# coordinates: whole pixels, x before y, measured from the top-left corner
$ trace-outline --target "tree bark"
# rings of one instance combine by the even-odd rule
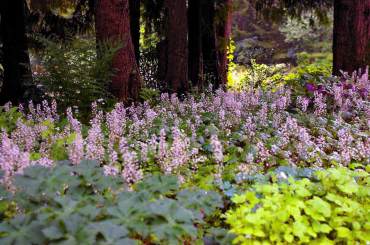
[[[218,15],[220,20],[217,24],[217,40],[216,38],[217,46],[218,69],[219,77],[219,82],[218,87],[226,87],[227,82],[228,64],[228,49],[230,41],[232,28],[232,0],[222,0],[218,7]]]
[[[165,44],[166,50],[165,54],[166,58],[165,65],[166,63],[166,72],[165,81],[168,85],[171,92],[179,93],[180,94],[185,93],[189,90],[188,77],[188,44],[187,40],[188,36],[187,9],[187,5],[186,0],[164,0],[165,24],[166,46]]]
[[[334,20],[333,53],[333,75],[340,75],[340,70],[351,73],[370,64],[370,0],[334,0]]]
[[[204,79],[212,84],[217,88],[220,80],[219,76],[218,67],[218,61],[216,45],[216,30],[215,26],[216,22],[215,9],[215,0],[203,0],[201,8],[202,14],[202,26],[201,30],[202,34],[202,41],[203,45],[202,49],[203,53],[204,73]]]
[[[112,66],[115,71],[114,75],[112,79],[111,90],[112,94],[122,101],[127,104],[137,100],[139,96],[139,90],[141,86],[141,79],[135,57],[135,52],[131,36],[129,8],[129,0],[99,0],[97,4],[96,15],[96,30],[97,42],[119,42],[122,46],[113,59]]]
[[[25,22],[26,24],[26,3],[22,0],[0,0],[0,12],[1,18],[0,29],[3,45],[3,57],[4,79],[0,94],[0,105],[10,101],[14,104],[17,104],[24,101],[23,95],[25,91],[25,85],[32,83],[32,74],[30,66],[30,61],[28,51]]]
[[[140,53],[140,0],[129,0],[130,12],[130,20],[131,34],[133,45],[134,47],[136,60],[138,65],[139,65]]]
[[[202,14],[201,7],[201,0],[189,0],[188,13],[189,38],[189,64],[188,66],[189,78],[193,86],[199,87],[201,90],[204,86],[203,81],[203,64],[202,41],[202,29],[201,12]]]

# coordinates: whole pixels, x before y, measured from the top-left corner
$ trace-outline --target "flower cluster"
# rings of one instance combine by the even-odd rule
[[[140,180],[147,171],[161,171],[167,174],[176,174],[185,179],[205,163],[222,167],[232,162],[237,162],[242,166],[238,169],[255,169],[247,165],[257,165],[269,168],[282,163],[299,166],[318,166],[347,165],[353,162],[370,163],[370,99],[369,95],[370,83],[366,74],[364,76],[348,77],[343,81],[325,86],[307,86],[313,91],[312,96],[293,96],[288,87],[272,92],[263,92],[257,89],[237,92],[227,92],[220,90],[195,96],[190,96],[181,101],[176,95],[162,94],[160,102],[153,106],[146,103],[126,107],[119,102],[112,111],[106,113],[93,106],[93,118],[88,125],[83,125],[69,108],[64,119],[58,115],[55,103],[50,104],[35,105],[31,102],[28,107],[18,107],[24,116],[19,119],[11,133],[3,132],[0,143],[0,168],[8,178],[21,171],[25,167],[36,162],[49,166],[52,160],[70,159],[76,165],[83,159],[93,159],[99,161],[108,175],[121,175],[128,184]]]

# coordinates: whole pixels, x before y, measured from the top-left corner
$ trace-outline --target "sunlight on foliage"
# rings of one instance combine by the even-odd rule
[[[360,243],[367,243],[370,239],[370,228],[368,222],[370,211],[370,198],[369,187],[370,175],[364,171],[356,172],[343,168],[320,171],[315,174],[319,182],[311,182],[307,179],[297,180],[290,179],[284,182],[269,184],[257,184],[253,186],[253,190],[232,198],[237,207],[226,214],[227,223],[231,224],[231,232],[237,234],[234,244],[254,244],[273,243],[282,244],[287,243],[334,244],[342,242],[349,244]]]
[[[233,66],[230,71],[229,76],[228,87],[233,90],[239,90],[261,88],[267,91],[268,90],[276,91],[278,89],[284,84],[283,79],[285,71],[286,73],[287,68],[285,64],[270,65],[262,64],[256,64],[255,60],[251,60],[251,66],[247,67],[238,65]]]

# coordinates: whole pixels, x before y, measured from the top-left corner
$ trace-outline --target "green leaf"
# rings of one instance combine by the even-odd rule
[[[314,198],[306,202],[314,209],[314,211],[319,213],[325,217],[330,217],[331,213],[331,209],[330,204],[319,197],[315,196]]]
[[[292,243],[293,239],[294,241],[294,236],[288,233],[285,233],[284,236],[284,238],[287,242]]]
[[[337,236],[340,238],[351,238],[351,232],[348,228],[344,227],[339,227],[335,229],[337,230]]]
[[[129,233],[126,227],[122,225],[118,225],[109,220],[105,220],[107,221],[103,221],[95,223],[90,225],[92,229],[94,229],[97,233],[101,233],[104,237],[106,241],[111,242],[119,240],[128,236]]]
[[[338,188],[345,193],[350,194],[357,192],[359,187],[355,181],[354,179],[350,182],[348,182],[344,184],[340,184],[339,183]]]
[[[56,240],[62,238],[64,235],[57,227],[53,226],[46,228],[42,230],[42,232],[45,236],[47,238],[51,240]]]

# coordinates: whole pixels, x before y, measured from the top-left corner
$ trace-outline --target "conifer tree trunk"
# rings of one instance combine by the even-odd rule
[[[135,52],[135,56],[138,64],[139,64],[140,52],[140,0],[129,0],[130,12],[130,21],[131,35],[134,48]]]
[[[193,86],[196,86],[202,89],[204,85],[203,82],[203,62],[202,39],[202,29],[201,12],[202,14],[201,7],[201,0],[189,0],[188,13],[189,38],[189,67],[188,65],[189,73],[189,78]]]
[[[370,0],[334,0],[334,26],[333,49],[333,74],[339,75],[341,70],[351,73],[360,68],[364,68],[368,65],[370,65]]]
[[[26,23],[26,4],[24,0],[0,0],[0,13],[1,17],[0,30],[3,46],[3,57],[4,79],[0,94],[0,105],[10,101],[16,104],[23,101],[23,95],[25,91],[25,84],[32,82],[32,74],[30,66],[30,62],[27,43],[25,21]]]
[[[213,87],[218,87],[219,82],[220,78],[219,78],[217,50],[216,43],[216,30],[215,26],[216,22],[215,9],[215,0],[203,0],[201,8],[202,24],[201,28],[202,36],[202,45],[204,70],[205,80],[211,83],[215,86]]]
[[[187,0],[164,0],[165,24],[164,22],[165,27],[166,45],[163,46],[166,48],[164,57],[166,66],[166,70],[165,81],[168,85],[171,92],[182,94],[187,92],[189,88],[188,79],[188,44],[187,39],[188,37]]]
[[[121,42],[122,48],[117,53],[114,58],[112,64],[115,73],[112,79],[111,90],[112,94],[125,103],[129,103],[138,99],[139,91],[141,84],[141,79],[135,57],[135,52],[131,36],[129,8],[129,0],[98,0],[96,11],[96,30],[97,42]]]
[[[216,28],[217,32],[217,50],[218,64],[219,82],[218,87],[225,87],[227,83],[228,63],[228,49],[231,36],[232,26],[232,0],[222,0],[218,7],[218,15],[220,20]]]

